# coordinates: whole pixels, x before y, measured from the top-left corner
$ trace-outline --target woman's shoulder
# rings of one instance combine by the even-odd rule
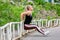
[[[32,12],[30,11],[25,11],[27,12],[23,12],[20,14],[30,14]]]
[[[21,15],[23,15],[27,12],[22,12]]]

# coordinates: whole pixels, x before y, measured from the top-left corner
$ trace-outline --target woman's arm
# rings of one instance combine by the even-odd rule
[[[21,21],[25,20],[24,19],[24,15],[25,17],[24,13],[21,13]]]
[[[31,11],[29,11],[21,13],[21,21],[25,21],[24,20],[25,15],[30,15],[31,13]]]

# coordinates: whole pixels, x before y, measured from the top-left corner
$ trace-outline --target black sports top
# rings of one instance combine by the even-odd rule
[[[28,15],[30,16],[26,15],[25,18],[24,24],[30,24],[32,19],[32,15]]]

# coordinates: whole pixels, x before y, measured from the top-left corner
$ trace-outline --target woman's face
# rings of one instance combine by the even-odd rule
[[[33,9],[33,7],[31,6],[29,6],[29,10],[32,11]]]

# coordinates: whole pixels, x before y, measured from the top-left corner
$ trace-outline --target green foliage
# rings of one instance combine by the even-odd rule
[[[47,16],[47,19],[50,20],[52,18],[49,16]]]
[[[45,10],[55,10],[56,11],[58,16],[60,16],[60,4],[51,4],[51,3],[47,3],[44,0],[33,0],[33,2],[27,2],[27,0],[24,1],[21,0],[22,1],[23,6],[20,4],[20,6],[13,5],[7,2],[7,3],[3,3],[3,2],[1,2],[1,0],[0,0],[0,24],[1,26],[9,22],[12,22],[12,21],[20,21],[20,13],[24,11],[24,7],[23,6],[25,6],[25,5],[33,5],[33,8],[34,8],[33,14],[32,14],[35,17],[38,12],[40,12],[41,9],[45,9]],[[47,18],[49,21],[50,19],[54,19],[55,17],[50,17],[50,16],[47,16]],[[33,3],[34,2],[34,3]]]
[[[60,16],[60,4],[52,4],[52,3],[46,2],[44,0],[33,0],[35,5],[36,5],[37,10],[43,9],[42,8],[44,8],[45,10],[56,10],[58,16]],[[40,5],[42,5],[42,7]],[[40,7],[39,7],[40,6]]]
[[[55,19],[55,17],[47,16],[47,18],[48,20]]]
[[[33,0],[36,5],[40,5],[40,4],[44,5],[45,1],[43,0]]]
[[[0,24],[1,26],[7,23],[8,22],[16,21],[20,21],[20,14],[23,10],[24,12],[23,7],[24,6],[18,6],[20,7],[12,5],[8,3],[4,3],[0,2]]]
[[[54,0],[55,2],[59,2],[60,0]]]
[[[47,10],[51,10],[52,4],[50,3],[46,3],[42,6]]]
[[[25,4],[29,5],[33,5],[33,2],[28,2]]]
[[[60,16],[60,4],[56,4],[46,3],[44,6],[45,9],[48,10],[56,10],[58,16]]]
[[[54,7],[54,8],[57,12],[58,16],[60,16],[60,4],[56,4]]]

